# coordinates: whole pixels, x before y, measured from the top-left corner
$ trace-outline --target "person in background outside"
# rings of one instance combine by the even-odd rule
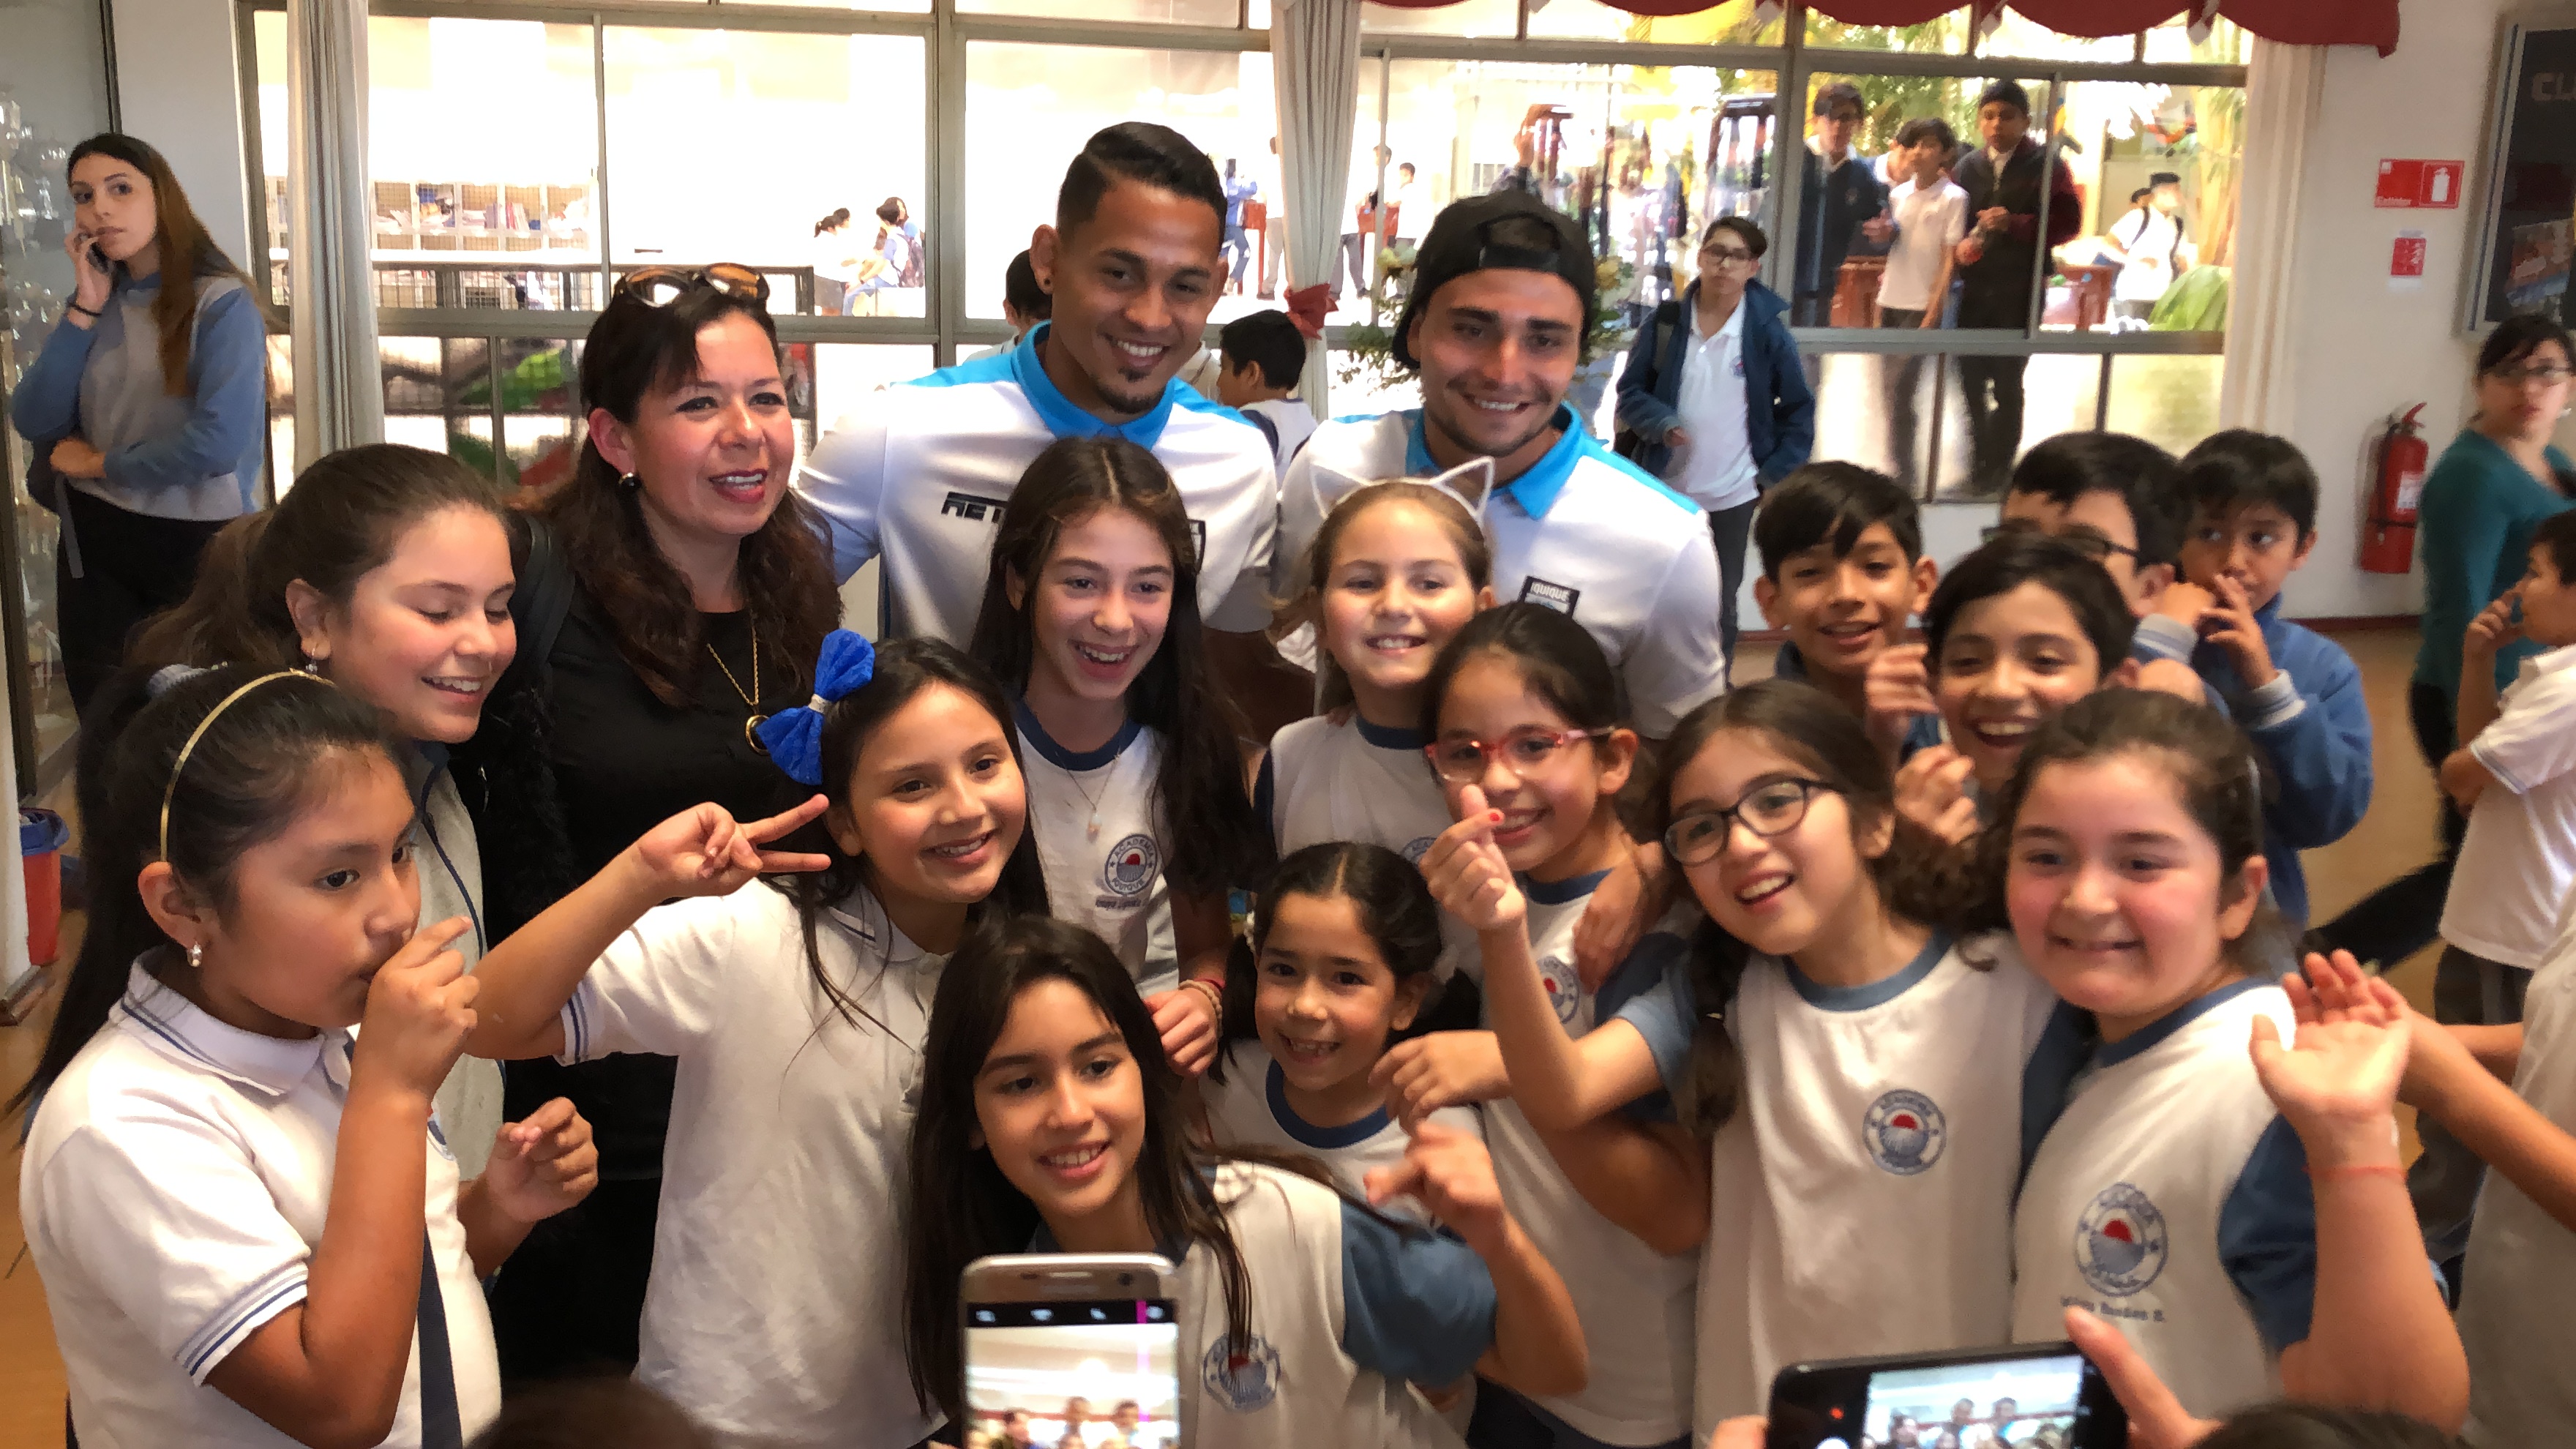
[[[970,362],[1001,355],[1018,347],[1039,324],[1050,319],[1052,312],[1052,297],[1039,285],[1029,251],[1023,248],[1012,260],[1006,270],[1003,315],[1015,334],[1009,341],[995,344],[969,354],[960,361]]]
[[[1931,329],[1940,327],[1955,264],[1954,249],[1967,232],[1967,195],[1945,175],[1957,145],[1953,129],[1937,116],[1911,120],[1899,130],[1888,156],[1898,181],[1888,201],[1895,232],[1879,291],[1879,327]],[[1886,358],[1890,471],[1912,491],[1917,485],[1916,443],[1918,418],[1916,398],[1925,358],[1921,353]]]
[[[61,653],[75,707],[85,706],[122,660],[128,634],[148,615],[179,604],[191,591],[202,549],[228,520],[253,510],[266,447],[266,345],[264,320],[239,268],[210,239],[165,159],[147,143],[105,132],[75,146],[67,163],[75,226],[65,242],[77,280],[59,321],[16,386],[11,420],[59,482],[48,505],[62,516],[63,541],[55,557]]]
[[[2150,175],[2146,206],[2135,206],[2110,227],[2101,250],[2122,267],[2113,292],[2114,314],[2124,322],[2145,326],[2155,305],[2182,270],[2181,178],[2173,172],[2158,172]]]
[[[1854,251],[1876,252],[1894,236],[1894,226],[1883,215],[1887,199],[1868,159],[1857,154],[1852,142],[1865,116],[1865,105],[1856,85],[1837,81],[1820,87],[1813,102],[1813,126],[1803,160],[1793,292],[1793,325],[1831,326],[1831,309],[1843,261]]]
[[[1963,281],[1958,326],[2023,331],[2029,326],[2034,277],[2043,253],[2074,237],[2081,229],[2082,202],[2070,171],[2030,134],[2029,95],[2019,83],[2003,79],[1988,86],[1979,100],[1978,123],[1982,144],[1960,159],[1954,179],[1967,196],[1973,230],[1954,249]],[[1959,367],[1970,426],[1974,463],[1971,492],[1990,497],[2005,486],[2020,445],[2028,354],[1961,357]],[[2046,212],[2045,237],[2041,232],[2041,210]]]
[[[1267,198],[1259,299],[1267,301],[1276,298],[1278,276],[1287,238],[1282,163],[1278,138],[1274,135],[1270,140],[1261,180],[1265,182],[1261,194]]]
[[[1397,184],[1393,189],[1392,216],[1399,227],[1405,218],[1425,214],[1418,209],[1419,193],[1416,168],[1413,163],[1406,162],[1397,164]],[[1402,249],[1412,249],[1416,244],[1417,238],[1413,236],[1391,234],[1388,241],[1391,246]]]
[[[842,315],[850,283],[855,277],[856,261],[847,230],[851,217],[849,209],[843,206],[815,222],[813,268],[815,279],[815,310],[817,315]]]
[[[1251,258],[1251,246],[1243,224],[1243,206],[1245,201],[1259,194],[1259,183],[1238,174],[1238,163],[1233,157],[1224,161],[1222,183],[1227,205],[1224,219],[1222,248],[1229,258],[1227,265],[1230,290],[1239,292],[1243,286],[1245,270]]]
[[[1243,413],[1270,438],[1277,467],[1283,471],[1318,425],[1312,410],[1293,399],[1307,358],[1306,338],[1285,311],[1267,310],[1246,315],[1228,324],[1219,332],[1222,369],[1217,385],[1218,401]]]

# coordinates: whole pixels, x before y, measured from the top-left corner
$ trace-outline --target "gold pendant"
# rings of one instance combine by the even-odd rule
[[[745,738],[750,747],[757,753],[766,756],[769,752],[765,744],[757,735],[757,728],[770,717],[765,714],[754,714],[747,717],[744,728]]]

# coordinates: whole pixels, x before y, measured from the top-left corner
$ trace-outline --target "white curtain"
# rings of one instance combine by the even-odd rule
[[[2296,360],[2291,349],[2300,196],[2311,138],[2320,110],[2327,53],[2323,47],[2287,45],[2256,37],[2249,65],[2239,201],[2220,404],[2220,425],[2281,433],[2289,428]]]
[[[1359,68],[1360,0],[1281,0],[1274,12],[1271,35],[1287,227],[1286,257],[1291,288],[1330,282],[1336,261],[1353,139]],[[1327,352],[1321,340],[1309,343],[1302,398],[1319,418],[1329,417]]]
[[[383,440],[383,405],[371,266],[372,212],[365,129],[368,93],[367,0],[290,0],[288,12],[288,133],[289,269],[295,409],[296,471],[329,451]]]

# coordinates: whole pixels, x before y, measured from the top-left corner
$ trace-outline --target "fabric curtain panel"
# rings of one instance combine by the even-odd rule
[[[1330,283],[1338,254],[1354,132],[1359,70],[1360,0],[1281,0],[1274,14],[1271,33],[1287,229],[1286,259],[1292,288]],[[1328,417],[1328,355],[1321,341],[1310,341],[1301,398],[1319,418]]]
[[[288,15],[288,198],[290,229],[289,282],[295,409],[296,471],[327,452],[383,440],[383,398],[371,256],[372,228],[366,123],[368,95],[367,0],[290,0]]]
[[[2293,400],[2292,304],[2298,248],[2298,217],[2309,143],[2320,111],[2326,60],[2323,50],[2256,39],[2250,60],[2226,347],[2219,408],[2219,425],[2287,433]]]
[[[2395,49],[2399,27],[2399,0],[2221,0],[2214,10],[2258,37],[2299,45],[2365,44],[2386,55]],[[2093,37],[2135,33],[2184,15],[2202,19],[2210,10],[2206,0],[2009,0],[2008,9],[2066,35]],[[1809,8],[1844,23],[1878,26],[1919,24],[1957,9],[1963,0],[1809,0]],[[1659,16],[1693,13],[1713,7],[1718,0],[1604,0],[1608,4],[1633,14]],[[1435,8],[1458,0],[1369,0],[1402,8]],[[1997,8],[1995,0],[1976,0],[1980,17]]]

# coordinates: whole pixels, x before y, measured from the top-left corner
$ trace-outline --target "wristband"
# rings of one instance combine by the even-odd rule
[[[104,314],[100,311],[86,308],[75,301],[66,301],[66,310],[77,312],[96,320]]]
[[[1212,1010],[1221,1016],[1223,1008],[1222,990],[1214,983],[1202,978],[1191,978],[1181,983],[1183,989],[1197,988],[1206,995]]]
[[[2371,1163],[2367,1164],[2347,1164],[2322,1168],[2310,1166],[2307,1170],[2313,1181],[2320,1181],[2366,1177],[2387,1177],[2402,1184],[2406,1181],[2407,1169],[2401,1165],[2389,1163]]]

